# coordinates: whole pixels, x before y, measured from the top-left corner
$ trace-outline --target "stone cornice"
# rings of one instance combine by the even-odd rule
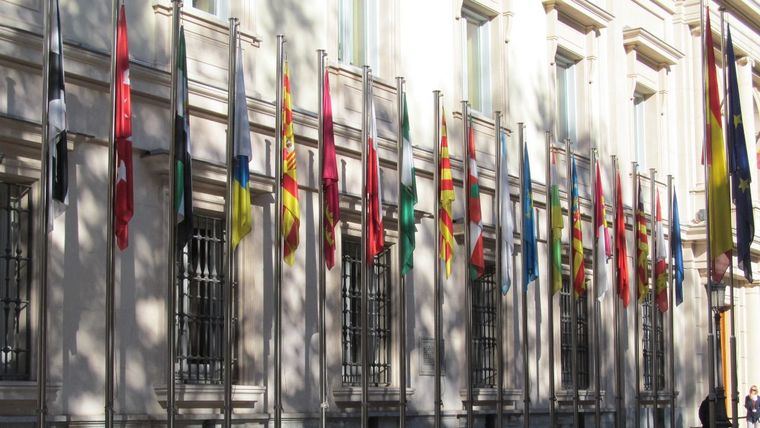
[[[612,14],[587,0],[542,0],[545,10],[557,9],[562,15],[566,16],[583,27],[597,29],[605,28],[615,18]]]
[[[674,47],[662,40],[643,28],[623,29],[623,42],[626,49],[635,49],[637,53],[656,64],[660,65],[671,66],[676,64],[680,59],[684,57],[684,54]]]

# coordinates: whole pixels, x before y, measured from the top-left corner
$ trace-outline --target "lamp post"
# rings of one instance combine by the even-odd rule
[[[704,286],[709,294],[714,305],[710,308],[713,313],[714,327],[716,333],[714,342],[710,344],[713,348],[717,363],[715,373],[709,373],[716,379],[714,395],[715,397],[715,427],[731,427],[732,425],[727,416],[726,399],[722,371],[722,362],[721,353],[719,352],[721,340],[720,324],[721,314],[731,309],[731,306],[725,304],[725,292],[726,286],[721,283],[712,283]]]

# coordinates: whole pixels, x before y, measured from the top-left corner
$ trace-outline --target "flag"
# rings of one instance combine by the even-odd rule
[[[367,148],[366,185],[365,192],[367,196],[367,219],[368,223],[367,238],[367,250],[368,259],[371,260],[382,251],[384,244],[384,234],[382,206],[382,197],[381,184],[379,174],[380,168],[379,164],[376,117],[374,102],[371,87],[368,99],[369,105],[369,119]]]
[[[295,253],[299,244],[300,208],[298,197],[297,164],[294,136],[292,110],[291,89],[288,62],[285,58],[283,66],[283,81],[282,128],[282,166],[281,185],[282,205],[281,209],[282,221],[281,232],[284,244],[283,249],[283,260],[292,267],[295,259]]]
[[[116,156],[116,168],[114,202],[113,212],[114,218],[114,232],[118,246],[122,251],[128,247],[128,225],[134,213],[132,161],[132,142],[128,139],[132,136],[131,91],[129,69],[129,56],[125,5],[120,6],[117,24],[116,63],[114,81],[115,98],[116,106],[114,121],[114,140]]]
[[[232,249],[234,250],[245,235],[251,231],[252,221],[251,198],[249,188],[249,165],[252,155],[250,131],[245,84],[242,62],[242,48],[238,45],[237,52],[237,66],[235,73],[234,125],[233,160],[232,205]]]
[[[49,62],[47,99],[48,105],[47,131],[48,147],[48,187],[52,198],[50,222],[48,228],[52,230],[53,219],[63,213],[68,202],[68,172],[67,129],[62,39],[61,33],[59,4],[58,0],[55,0],[52,10],[51,24],[48,51]]]
[[[597,292],[597,298],[601,301],[604,297],[609,287],[608,280],[607,263],[612,255],[612,251],[610,238],[606,220],[606,210],[599,162],[597,160],[596,165],[596,174],[594,199],[595,221],[594,234],[595,232],[596,257],[595,264],[597,279],[596,283],[599,288]]]
[[[468,151],[469,173],[467,180],[468,196],[469,200],[468,217],[470,233],[469,239],[470,241],[470,277],[473,281],[479,278],[485,273],[485,267],[483,243],[483,233],[478,176],[478,168],[476,159],[474,131],[470,117],[470,125],[468,128]]]
[[[178,248],[182,248],[192,240],[193,231],[192,182],[192,159],[189,128],[188,93],[186,50],[184,28],[180,26],[179,39],[176,58],[177,74],[177,91],[174,122],[176,138],[174,142],[175,146],[175,158],[173,162],[175,166],[175,205],[177,226],[176,243]]]
[[[407,274],[413,267],[413,254],[415,247],[415,235],[416,229],[415,222],[414,207],[417,202],[416,181],[415,174],[413,150],[410,138],[410,134],[408,112],[406,100],[406,94],[404,94],[403,102],[402,147],[402,156],[400,176],[401,183],[400,206],[399,210],[401,227],[400,239],[401,245],[401,258],[402,262],[401,271],[402,275]]]
[[[562,290],[562,231],[564,223],[560,201],[559,186],[559,175],[557,170],[556,153],[551,152],[550,185],[550,209],[552,234],[551,251],[552,285],[552,295]]]
[[[329,80],[329,73],[325,70],[324,79],[324,92],[322,101],[323,113],[323,149],[322,182],[325,206],[323,207],[324,213],[324,220],[325,236],[323,246],[326,266],[329,270],[334,266],[336,242],[335,237],[335,227],[340,219],[338,179],[338,173],[334,135],[333,129],[332,110]]]
[[[626,309],[630,301],[629,279],[629,275],[627,257],[626,224],[622,193],[620,174],[619,169],[616,173],[616,203],[615,226],[615,240],[617,259],[617,288],[618,296],[623,300],[623,304]]]
[[[661,210],[659,191],[657,193],[656,206],[655,231],[654,254],[655,284],[655,293],[657,306],[661,312],[667,311],[668,307],[667,284],[667,264],[666,259],[667,249],[664,236],[664,228]]]
[[[501,289],[503,295],[509,290],[514,271],[513,259],[514,249],[514,220],[511,208],[510,188],[507,157],[507,146],[506,133],[501,132],[501,146],[500,150],[501,162],[501,169],[499,178],[501,195],[499,211],[501,218],[501,278]]]
[[[451,268],[453,256],[454,240],[452,208],[452,204],[455,199],[455,195],[451,170],[450,160],[447,136],[447,129],[445,117],[445,110],[442,109],[441,122],[441,136],[438,165],[439,172],[438,195],[440,205],[439,210],[439,223],[440,235],[439,242],[440,252],[439,257],[445,264],[445,275],[448,279],[451,274]]]
[[[729,27],[727,39],[727,52],[729,95],[729,113],[728,138],[729,162],[732,180],[732,193],[736,210],[737,250],[738,265],[743,270],[747,280],[752,283],[752,274],[750,249],[754,236],[754,226],[751,190],[751,178],[744,131],[735,62],[735,58],[730,29]]]
[[[532,186],[529,157],[527,147],[527,145],[523,145],[523,169],[522,186],[523,190],[522,211],[522,230],[523,268],[523,284],[526,290],[529,283],[538,279],[538,255],[535,216],[535,212],[533,207]]]
[[[584,254],[582,238],[582,224],[578,190],[576,164],[574,158],[572,161],[572,179],[571,202],[572,238],[571,248],[573,283],[573,287],[576,297],[580,297],[586,291]]]
[[[643,302],[647,294],[649,286],[648,283],[648,254],[649,250],[648,241],[648,233],[646,217],[644,210],[644,205],[642,195],[640,179],[638,182],[637,203],[636,214],[635,216],[637,239],[637,294],[639,302]]]
[[[670,241],[671,247],[671,252],[673,259],[674,267],[673,265],[676,290],[676,306],[680,305],[683,301],[683,289],[684,271],[682,243],[677,198],[675,194],[673,194],[673,221],[671,228],[670,236],[672,237]]]
[[[707,56],[707,68],[706,97],[705,104],[707,121],[706,125],[707,133],[707,160],[709,173],[708,182],[709,208],[708,206],[710,252],[712,259],[712,273],[714,282],[720,282],[731,261],[731,253],[733,245],[728,173],[722,127],[721,112],[712,35],[710,24],[709,7],[707,13],[705,36],[706,44],[705,49]]]

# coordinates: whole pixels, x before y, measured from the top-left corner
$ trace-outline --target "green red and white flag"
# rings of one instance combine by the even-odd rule
[[[478,168],[476,159],[474,131],[471,120],[470,122],[468,137],[468,150],[469,176],[467,177],[468,203],[469,208],[467,215],[469,223],[470,234],[469,238],[471,251],[469,267],[471,280],[476,280],[485,274],[485,267],[483,241],[483,232],[478,175]]]

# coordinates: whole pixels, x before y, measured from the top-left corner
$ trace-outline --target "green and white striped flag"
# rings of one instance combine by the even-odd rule
[[[406,95],[404,94],[403,104],[402,155],[400,170],[401,189],[399,209],[401,226],[401,258],[402,262],[401,271],[402,275],[407,274],[413,267],[413,252],[415,248],[415,234],[416,230],[414,210],[417,200],[415,173],[413,154],[413,148],[410,139],[408,112],[406,100]]]
[[[184,30],[182,26],[179,31],[179,41],[177,46],[176,67],[177,96],[174,115],[175,137],[175,157],[173,161],[176,183],[175,187],[174,204],[177,226],[176,243],[178,248],[182,248],[191,241],[193,232],[192,193],[192,174],[191,170],[192,162],[189,128],[188,95],[187,66]]]

